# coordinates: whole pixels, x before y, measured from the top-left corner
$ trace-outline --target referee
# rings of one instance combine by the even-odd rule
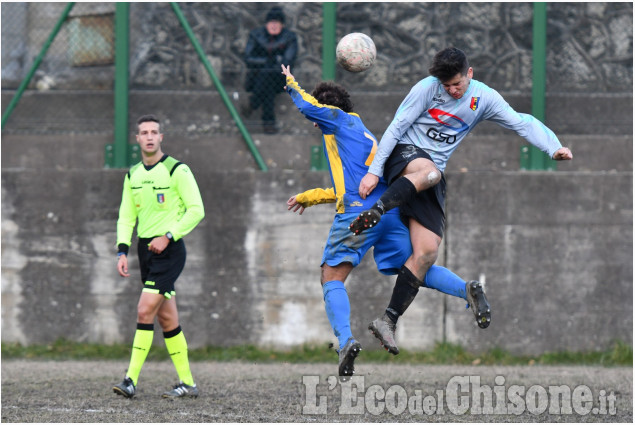
[[[128,253],[134,228],[137,223],[138,245],[138,254],[143,286],[137,308],[137,324],[129,367],[123,381],[112,388],[115,393],[128,398],[134,397],[140,371],[152,346],[155,316],[161,326],[166,346],[177,371],[179,383],[162,395],[167,398],[188,397],[198,397],[199,391],[190,372],[187,343],[179,323],[174,284],[184,267],[186,259],[186,248],[182,238],[195,228],[204,216],[203,202],[195,179],[188,166],[163,153],[161,147],[163,136],[159,119],[153,115],[144,115],[137,120],[138,133],[136,139],[142,152],[142,161],[131,168],[125,177],[117,227],[118,262],[117,269],[121,277],[128,277]]]

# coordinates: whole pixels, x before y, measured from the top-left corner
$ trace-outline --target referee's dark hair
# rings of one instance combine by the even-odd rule
[[[159,118],[152,114],[148,114],[142,116],[138,118],[136,123],[137,125],[137,132],[139,129],[139,125],[145,122],[155,122],[160,125],[159,126],[159,132],[161,132],[161,123],[159,119]]]

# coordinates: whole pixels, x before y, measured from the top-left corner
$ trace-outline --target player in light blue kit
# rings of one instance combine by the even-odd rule
[[[417,83],[403,101],[380,142],[378,150],[368,172],[359,184],[359,195],[364,199],[372,194],[381,176],[391,185],[370,209],[363,212],[350,224],[350,231],[358,235],[378,224],[385,213],[398,206],[408,220],[413,252],[402,269],[396,282],[391,300],[385,314],[371,323],[368,327],[392,354],[398,353],[394,337],[397,321],[414,299],[420,286],[425,286],[424,277],[436,260],[444,229],[445,179],[443,173],[447,162],[454,151],[474,127],[483,120],[489,120],[514,131],[555,160],[572,160],[572,153],[567,147],[563,147],[554,133],[533,116],[515,112],[497,91],[478,81],[472,79],[473,71],[464,52],[456,48],[446,48],[436,54],[429,71],[431,75]],[[491,312],[480,283],[471,281],[466,288],[468,301],[481,328],[485,328],[490,324]]]

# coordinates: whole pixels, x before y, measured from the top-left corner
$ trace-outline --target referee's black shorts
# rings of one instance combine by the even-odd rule
[[[138,245],[138,254],[141,272],[141,279],[144,284],[143,292],[147,292],[161,294],[168,299],[175,295],[175,289],[174,284],[181,273],[184,267],[186,259],[186,249],[183,239],[170,242],[164,251],[160,254],[156,254],[148,250],[148,245],[153,238],[140,238]]]
[[[401,214],[402,220],[408,227],[408,218],[413,218],[429,230],[443,238],[445,222],[444,204],[445,206],[446,183],[445,176],[441,172],[441,179],[438,184],[426,190],[417,193],[414,198],[399,206]],[[400,175],[409,162],[417,158],[424,158],[432,161],[430,155],[422,149],[414,145],[408,144],[397,144],[393,150],[386,163],[384,169],[384,176],[389,185],[393,183]]]

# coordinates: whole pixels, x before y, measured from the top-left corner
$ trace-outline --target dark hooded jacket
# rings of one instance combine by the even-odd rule
[[[244,59],[248,69],[245,89],[250,92],[256,73],[281,74],[281,64],[289,65],[293,68],[297,53],[298,47],[296,34],[284,27],[278,36],[270,36],[264,26],[259,28],[252,30],[249,36],[245,50]],[[284,90],[281,84],[280,91]]]

